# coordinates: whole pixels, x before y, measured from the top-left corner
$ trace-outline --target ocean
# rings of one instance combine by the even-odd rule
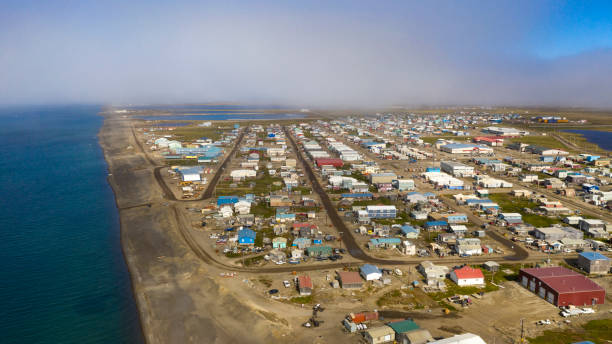
[[[567,130],[565,131],[575,133],[582,134],[586,140],[592,143],[596,144],[602,148],[607,150],[612,151],[612,132],[608,131],[584,130]]]
[[[97,136],[104,119],[96,114],[101,110],[99,106],[38,106],[34,107],[0,107],[0,215],[0,343],[142,343],[143,339],[129,276],[120,245],[119,219],[112,190],[107,182],[107,168]]]

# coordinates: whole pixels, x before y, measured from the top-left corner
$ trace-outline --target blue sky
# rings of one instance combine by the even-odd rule
[[[612,2],[600,1],[268,1],[25,1],[3,0],[0,7],[0,104],[90,102],[123,103],[229,101],[293,104],[297,106],[372,106],[394,104],[483,104],[558,105],[612,107],[612,15]]]

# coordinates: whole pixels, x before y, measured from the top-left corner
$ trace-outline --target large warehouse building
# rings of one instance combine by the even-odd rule
[[[603,304],[605,299],[605,289],[586,277],[569,269],[562,267],[547,267],[545,268],[528,268],[519,270],[519,280],[522,285],[549,302],[557,306],[565,306],[572,305],[579,306]]]

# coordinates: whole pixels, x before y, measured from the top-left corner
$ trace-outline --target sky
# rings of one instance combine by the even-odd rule
[[[304,107],[352,107],[396,105],[492,105],[612,107],[612,1],[473,1],[271,1],[105,1],[1,0],[0,5],[0,104],[94,103],[117,104],[228,102],[276,104]]]

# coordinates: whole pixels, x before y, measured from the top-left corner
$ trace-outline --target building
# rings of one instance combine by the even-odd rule
[[[456,177],[470,177],[474,176],[474,167],[460,163],[451,161],[441,161],[440,164],[441,171],[445,172],[452,175]]]
[[[603,304],[605,299],[605,290],[600,286],[586,277],[569,269],[562,267],[546,267],[544,268],[528,268],[519,270],[519,279],[521,284],[542,298],[556,306],[570,306],[568,305],[581,306]]]
[[[453,270],[450,274],[450,279],[460,286],[484,285],[484,275],[480,269],[472,268],[467,265],[461,268]]]
[[[609,273],[610,269],[610,258],[607,257],[597,252],[582,252],[578,257],[577,263],[578,267],[579,267],[590,274],[605,274]]]
[[[385,172],[383,173],[379,173],[371,174],[369,175],[370,181],[370,183],[374,184],[378,184],[385,183],[392,184],[394,179],[395,181],[397,178],[396,174],[391,172]]]
[[[426,278],[426,283],[431,286],[431,285],[435,285],[439,283],[444,281],[449,270],[448,266],[436,265],[429,261],[423,261],[417,266],[417,270]]]
[[[181,170],[180,172],[182,177],[182,181],[187,182],[201,181],[201,177],[200,172],[201,174],[201,169],[197,167],[193,168],[190,168]]]
[[[380,269],[373,265],[369,264],[364,264],[364,265],[360,267],[360,275],[367,281],[374,280],[378,280],[382,277],[382,273]]]
[[[579,221],[579,228],[583,231],[588,232],[593,229],[604,229],[604,231],[606,227],[605,222],[599,219],[582,219],[580,220]]]
[[[408,179],[401,179],[397,180],[393,180],[392,185],[399,191],[414,190],[415,186],[414,180]]]
[[[283,237],[274,237],[272,241],[272,245],[273,249],[285,249],[287,246],[287,238]]]
[[[342,160],[343,159],[331,158],[319,158],[315,159],[316,166],[320,168],[323,166],[327,166],[342,167],[344,164]]]
[[[392,328],[395,334],[395,342],[400,343],[408,343],[412,344],[414,343],[407,340],[403,340],[406,333],[421,329],[414,321],[410,320],[403,320],[401,321],[391,322],[386,325]]]
[[[487,344],[482,338],[477,335],[469,333],[464,334],[456,335],[452,337],[447,338],[430,342],[429,344]]]
[[[355,271],[338,271],[337,273],[340,284],[343,289],[360,289],[363,285],[363,281],[359,273]]]
[[[370,328],[364,332],[364,338],[368,344],[373,344],[388,343],[393,341],[395,337],[395,332],[391,327],[387,326],[379,326],[381,327]]]
[[[440,146],[440,150],[448,153],[455,154],[474,154],[472,153],[481,154],[488,154],[493,153],[493,149],[487,146],[480,145],[474,144],[470,144],[453,143]]]
[[[471,140],[475,143],[480,144],[485,144],[491,146],[503,146],[504,138],[502,137],[492,136],[494,137],[488,136],[478,136],[480,137],[475,137]]]
[[[501,265],[494,261],[488,261],[484,263],[483,266],[487,271],[491,271],[494,272],[499,270],[500,266]]]
[[[332,255],[332,248],[329,246],[311,246],[306,248],[307,254],[310,257],[328,257]]]
[[[543,228],[536,228],[534,231],[534,236],[539,239],[550,241],[557,241],[566,238],[578,239],[582,239],[584,234],[578,230],[568,227],[545,227]]]
[[[249,229],[242,229],[238,231],[238,243],[244,245],[254,245],[256,236],[256,234],[253,230]]]
[[[369,205],[365,207],[370,219],[380,219],[395,218],[397,210],[395,206],[387,205]]]
[[[462,255],[478,255],[482,254],[482,248],[480,239],[476,238],[458,238],[455,247],[457,254]]]
[[[312,280],[310,276],[306,275],[302,275],[297,277],[297,285],[300,295],[305,296],[310,295],[312,294],[313,286]]]

